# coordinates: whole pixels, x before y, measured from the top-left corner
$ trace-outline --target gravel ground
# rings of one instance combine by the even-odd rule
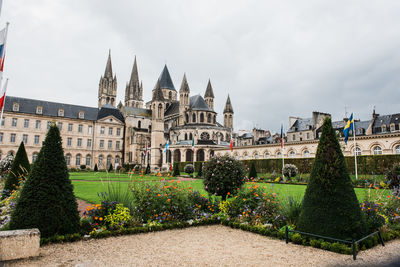
[[[76,242],[72,243],[47,245],[40,249],[40,257],[4,263],[4,266],[350,266],[377,266],[383,263],[394,262],[399,255],[400,247],[400,239],[387,243],[385,247],[379,246],[365,252],[360,252],[356,261],[352,261],[352,255],[343,255],[318,249],[291,244],[286,245],[284,241],[272,239],[248,232],[219,225],[214,225],[167,231]]]

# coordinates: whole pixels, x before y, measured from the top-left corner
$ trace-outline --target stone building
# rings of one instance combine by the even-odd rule
[[[78,167],[82,165],[92,168],[97,164],[99,168],[106,168],[110,165],[119,166],[125,163],[136,165],[150,165],[153,170],[167,169],[173,161],[204,161],[214,154],[215,149],[229,146],[233,131],[233,108],[228,95],[223,115],[224,119],[224,126],[217,122],[217,113],[214,109],[214,94],[210,79],[206,87],[204,97],[200,95],[191,95],[189,84],[184,73],[179,93],[179,98],[166,64],[152,92],[152,99],[144,105],[143,96],[143,86],[139,79],[138,65],[135,57],[130,78],[125,87],[125,103],[119,103],[116,108],[117,90],[117,79],[112,70],[111,54],[109,53],[104,74],[100,77],[98,92],[98,104],[97,108],[9,96],[5,99],[4,117],[0,130],[0,158],[7,154],[16,152],[21,141],[25,143],[28,156],[31,162],[35,161],[49,126],[53,122],[58,125],[63,139],[63,146],[68,167]],[[192,141],[195,146],[194,154],[192,148]],[[169,150],[164,149],[168,142]]]

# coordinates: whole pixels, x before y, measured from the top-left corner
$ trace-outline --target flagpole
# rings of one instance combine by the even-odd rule
[[[8,82],[8,78],[7,78],[5,83],[4,86],[4,100],[1,112],[0,125],[0,127],[2,127],[3,115],[4,108],[5,104],[6,97],[6,93]]]
[[[282,175],[284,179],[284,171],[283,173],[284,165],[284,138],[283,127],[283,123],[282,126],[282,135],[281,133],[282,137],[281,136],[282,140],[281,143],[282,141]]]
[[[356,180],[358,180],[357,164],[357,160],[356,145],[356,134],[355,119],[354,112],[353,114],[353,132],[354,148],[354,152],[355,166],[355,170]]]

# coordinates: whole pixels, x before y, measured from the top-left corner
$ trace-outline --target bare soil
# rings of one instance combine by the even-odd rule
[[[377,266],[399,260],[400,240],[387,243],[385,247],[379,246],[369,250],[360,252],[356,261],[353,260],[351,255],[344,255],[318,249],[291,244],[287,244],[283,241],[272,239],[248,232],[219,225],[215,225],[126,236],[61,244],[54,244],[41,247],[40,257],[4,263],[5,266]]]

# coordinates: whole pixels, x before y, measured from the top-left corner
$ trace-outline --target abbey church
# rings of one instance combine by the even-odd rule
[[[152,99],[145,103],[143,99],[143,86],[139,79],[138,66],[135,57],[130,79],[125,86],[125,102],[117,104],[117,78],[112,69],[111,54],[109,54],[104,74],[100,79],[98,91],[98,108],[10,96],[6,97],[4,115],[0,130],[0,159],[7,154],[14,154],[17,150],[20,142],[24,142],[28,156],[31,162],[35,161],[48,129],[52,123],[56,123],[60,129],[67,164],[69,168],[84,166],[93,169],[95,164],[101,169],[126,164],[146,166],[150,165],[152,170],[164,170],[170,167],[173,162],[188,161],[203,161],[214,155],[214,150],[228,147],[233,133],[233,108],[228,95],[223,113],[223,125],[217,122],[217,113],[214,109],[215,98],[210,79],[204,91],[204,95],[192,95],[185,73],[179,89],[179,97],[166,64],[152,90]]]

